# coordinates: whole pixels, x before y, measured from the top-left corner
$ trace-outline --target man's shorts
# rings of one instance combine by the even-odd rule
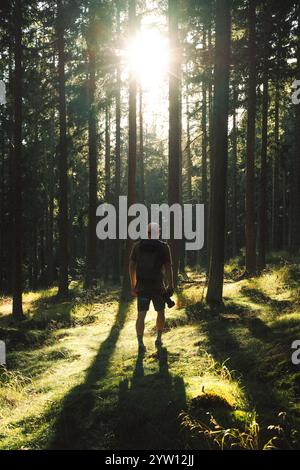
[[[156,292],[151,292],[153,293],[140,292],[138,293],[137,304],[138,311],[147,311],[149,310],[150,302],[152,301],[155,311],[161,311],[165,309],[165,301],[163,295],[160,291]]]

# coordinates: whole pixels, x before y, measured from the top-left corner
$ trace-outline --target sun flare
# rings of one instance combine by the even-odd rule
[[[144,89],[149,89],[157,87],[163,80],[168,70],[169,56],[168,41],[156,28],[148,28],[140,31],[137,35],[128,45],[126,53],[129,67],[135,74],[141,85]]]

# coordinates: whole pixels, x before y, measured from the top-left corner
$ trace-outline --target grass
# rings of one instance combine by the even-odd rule
[[[291,364],[291,343],[300,337],[299,269],[297,265],[280,263],[254,278],[238,280],[238,264],[226,267],[225,305],[212,311],[201,302],[205,281],[201,274],[189,272],[188,279],[183,280],[177,298],[177,308],[168,311],[164,347],[159,353],[155,349],[155,311],[148,312],[145,340],[147,351],[144,357],[137,354],[134,326],[136,315],[134,303],[119,304],[119,291],[113,288],[85,292],[79,283],[72,283],[70,299],[57,304],[54,289],[25,295],[26,320],[19,326],[10,318],[10,299],[4,299],[0,305],[0,337],[7,342],[7,369],[0,370],[0,449],[192,449],[241,448],[245,449],[299,448],[300,405],[298,401],[300,385],[300,368]]]

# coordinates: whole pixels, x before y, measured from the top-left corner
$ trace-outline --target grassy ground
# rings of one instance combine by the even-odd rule
[[[119,304],[118,290],[85,293],[78,284],[73,284],[71,301],[56,303],[54,290],[25,294],[27,320],[19,326],[12,321],[9,314],[11,308],[9,299],[2,299],[0,307],[0,338],[6,340],[8,352],[7,369],[0,372],[0,449],[80,448],[99,449],[257,448],[269,447],[292,448],[300,447],[298,430],[300,421],[300,368],[291,364],[291,343],[300,337],[300,273],[296,265],[290,265],[271,268],[259,277],[249,280],[233,280],[237,273],[232,267],[227,267],[224,307],[211,311],[201,301],[205,278],[189,272],[189,280],[182,282],[175,309],[169,310],[163,350],[157,352],[154,347],[155,331],[155,314],[152,310],[147,317],[145,341],[148,350],[144,357],[138,356],[134,328],[136,315],[135,304]]]

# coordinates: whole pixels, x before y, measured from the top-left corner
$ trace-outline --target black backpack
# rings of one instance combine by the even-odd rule
[[[139,245],[137,260],[136,271],[138,281],[154,281],[158,279],[161,274],[161,270],[164,263],[163,243],[158,240],[142,240]]]

